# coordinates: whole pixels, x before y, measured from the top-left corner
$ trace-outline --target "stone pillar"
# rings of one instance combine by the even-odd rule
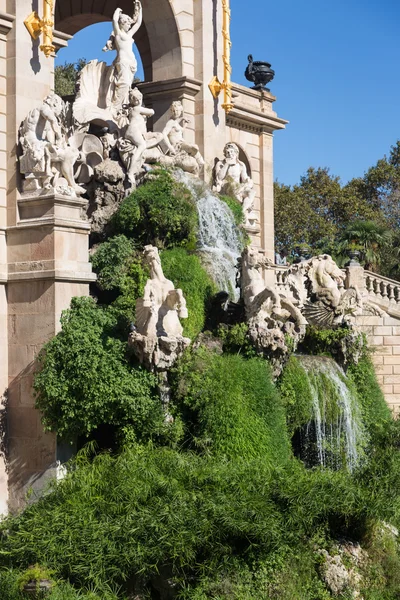
[[[208,87],[208,85],[215,75],[220,81],[224,81],[223,56],[222,18],[222,6],[219,0],[194,2],[194,52],[195,78],[204,83],[196,99],[196,112],[195,119],[196,141],[205,160],[206,165],[205,172],[205,180],[210,183],[215,158],[221,156],[226,140],[226,114],[222,108],[223,98],[223,92],[218,99],[214,99]]]
[[[15,509],[23,505],[27,490],[31,487],[43,487],[43,479],[50,474],[49,469],[56,461],[56,435],[44,433],[40,421],[40,414],[36,411],[32,385],[36,356],[45,343],[58,332],[61,312],[68,306],[72,297],[86,295],[93,277],[88,259],[88,244],[89,224],[81,217],[87,201],[50,194],[30,197],[19,193],[20,181],[18,166],[18,131],[21,123],[32,109],[39,106],[52,89],[54,82],[54,57],[46,58],[39,49],[40,41],[33,41],[23,23],[32,10],[32,0],[10,0],[6,6],[15,18],[13,26],[7,36],[6,52],[7,98],[6,127],[7,172],[3,182],[0,172],[0,185],[7,185],[7,219],[6,224],[7,266],[8,366],[7,437],[8,484],[10,506]],[[6,492],[0,488],[0,505],[7,501]],[[0,319],[4,318],[2,307],[4,294],[0,289]],[[4,219],[5,209],[2,213],[0,201],[0,218]],[[64,44],[67,40],[59,39],[58,45]]]
[[[43,488],[43,479],[52,474],[50,468],[55,466],[56,457],[56,437],[52,434],[45,434],[40,423],[40,415],[34,407],[34,398],[32,390],[33,375],[36,368],[36,358],[43,345],[59,331],[61,312],[69,306],[71,297],[88,295],[88,282],[94,280],[88,260],[88,241],[89,225],[80,215],[87,204],[85,200],[51,194],[34,198],[18,199],[19,220],[16,226],[7,228],[8,250],[9,389],[7,414],[8,418],[9,485],[11,506],[15,508],[23,504],[27,488]]]
[[[0,4],[0,159],[0,281],[0,435],[5,441],[5,434],[3,426],[5,419],[6,392],[8,384],[8,358],[7,327],[7,297],[6,293],[7,269],[6,235],[7,217],[7,173],[6,169],[7,161],[7,105],[9,106],[7,99],[7,39],[15,18],[6,12],[6,2],[2,0]],[[8,497],[4,442],[0,444],[0,515],[7,512]]]

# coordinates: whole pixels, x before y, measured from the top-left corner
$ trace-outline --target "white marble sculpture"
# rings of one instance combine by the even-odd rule
[[[290,353],[305,336],[307,321],[298,308],[294,304],[275,289],[265,285],[263,273],[263,268],[271,265],[270,261],[262,256],[258,248],[250,246],[245,249],[239,262],[239,283],[241,290],[241,297],[244,303],[246,319],[248,324],[249,337],[259,353],[265,355],[270,361],[275,376],[279,375]],[[292,341],[290,348],[287,343],[288,335]]]
[[[179,319],[188,317],[185,299],[181,289],[174,289],[174,284],[164,276],[158,251],[155,246],[146,246],[144,250],[145,259],[150,269],[150,278],[146,284],[143,298],[138,299],[136,303],[136,317],[135,330],[130,334],[129,343],[141,362],[148,368],[159,371],[164,371],[172,366],[178,357],[190,343],[190,339],[183,337],[183,329]]]
[[[170,118],[164,128],[162,133],[167,149],[167,154],[173,158],[173,164],[187,172],[198,175],[204,166],[204,160],[197,145],[189,142],[185,140],[185,130],[189,120],[185,117],[182,103],[179,101],[174,101],[171,106],[170,113]]]
[[[302,312],[310,324],[327,327],[335,326],[350,322],[362,309],[362,298],[355,286],[345,290],[345,273],[337,265],[330,255],[323,254],[291,266],[283,272],[283,278],[282,287],[285,293]]]
[[[128,178],[131,184],[134,185],[136,176],[139,174],[143,164],[143,156],[145,151],[155,147],[163,140],[163,133],[147,132],[147,118],[154,115],[154,110],[142,106],[143,96],[137,88],[130,90],[129,99],[129,107],[128,116],[129,122],[125,130],[117,143],[121,158],[126,167]]]
[[[141,4],[139,0],[135,0],[134,5],[134,12],[132,17],[123,13],[122,9],[118,8],[115,11],[113,17],[113,31],[108,41],[102,51],[116,50],[117,54],[112,66],[113,70],[111,78],[111,82],[113,86],[112,105],[114,114],[124,106],[128,101],[129,94],[137,69],[137,61],[133,51],[134,36],[142,24],[143,17]]]
[[[246,166],[243,162],[239,160],[239,147],[235,144],[230,142],[225,145],[224,152],[224,159],[218,161],[215,166],[214,177],[214,191],[219,193],[232,192],[242,205],[245,221],[245,228],[253,231],[258,229],[258,219],[254,211],[255,190],[253,181],[248,174]]]
[[[123,107],[128,104],[130,90],[134,80],[137,69],[137,61],[133,51],[134,36],[142,24],[142,7],[139,1],[135,0],[133,7],[133,17],[123,13],[121,8],[116,9],[113,16],[113,31],[103,50],[107,51],[114,50],[118,53],[113,63],[109,67],[106,63],[95,60],[89,62],[81,71],[78,84],[78,93],[73,108],[74,117],[79,124],[83,125],[93,123],[115,130],[126,125],[126,120]]]
[[[77,162],[85,160],[79,149],[68,144],[62,128],[61,118],[64,108],[64,104],[61,98],[54,93],[45,98],[41,106],[30,111],[20,129],[19,138],[23,153],[20,159],[20,170],[25,177],[23,181],[23,192],[38,193],[42,190],[55,191],[60,194],[71,196],[79,195],[86,190],[75,182],[74,173],[74,167]]]

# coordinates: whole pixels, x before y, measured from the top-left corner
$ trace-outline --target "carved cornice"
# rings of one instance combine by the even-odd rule
[[[246,106],[236,103],[226,120],[227,126],[234,128],[259,134],[266,133],[273,133],[274,131],[284,129],[288,121],[281,119],[273,114],[263,112],[254,110]]]
[[[53,35],[53,42],[57,52],[61,48],[67,47],[69,42],[73,37],[73,36],[57,30],[54,30]]]
[[[13,25],[14,19],[15,21],[15,16],[2,11],[0,11],[0,36],[6,36],[11,29]]]
[[[139,83],[137,87],[138,87],[145,97],[153,99],[166,96],[170,98],[174,98],[178,99],[185,96],[190,97],[195,97],[198,93],[203,85],[202,81],[184,76],[178,78],[158,81]]]

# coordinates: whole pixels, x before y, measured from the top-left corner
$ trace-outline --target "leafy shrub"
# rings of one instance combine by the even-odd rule
[[[198,351],[187,352],[174,371],[174,384],[175,397],[182,407],[186,428],[186,442],[189,446],[231,457],[253,458],[257,456],[263,456],[266,463],[284,462],[289,456],[289,447],[285,429],[284,414],[266,362],[256,358],[246,360],[237,355],[218,355],[201,347]]]
[[[125,326],[127,336],[128,325],[135,320],[135,313],[136,299],[143,296],[144,287],[149,276],[149,269],[143,262],[142,255],[136,250],[134,242],[123,235],[118,235],[100,244],[91,258],[93,268],[97,275],[97,294],[101,303],[110,304],[116,313],[120,315]]]
[[[82,453],[65,479],[54,486],[53,492],[26,509],[21,515],[10,517],[0,524],[2,550],[0,562],[14,568],[23,568],[35,562],[46,563],[60,577],[85,591],[91,589],[99,594],[107,584],[112,587],[123,585],[119,598],[138,589],[148,590],[168,585],[177,592],[194,591],[185,598],[269,598],[255,592],[268,582],[271,592],[284,590],[282,598],[298,597],[308,600],[323,599],[323,586],[316,581],[311,550],[313,537],[319,531],[360,539],[371,519],[377,517],[381,503],[379,498],[344,472],[307,471],[295,460],[283,466],[271,464],[266,455],[249,460],[199,456],[167,449],[141,446],[128,448],[116,456],[101,454],[92,461]],[[300,577],[304,588],[299,597],[294,593],[296,572]],[[294,570],[285,584],[285,566]],[[306,553],[303,568],[298,564]],[[311,544],[305,553],[307,539]]]
[[[178,182],[165,170],[158,170],[156,174],[152,174],[151,179],[139,187],[123,202],[113,218],[112,225],[115,232],[134,238],[135,242],[142,244],[153,244],[160,248],[170,248],[176,246],[195,246],[198,223],[197,209],[191,194],[183,184]]]
[[[194,339],[202,330],[205,324],[207,309],[210,300],[216,289],[214,284],[209,276],[201,264],[200,259],[195,255],[188,252],[182,248],[176,248],[162,252],[161,258],[164,274],[167,278],[172,280],[176,288],[182,289],[187,303],[188,313],[188,319],[183,320],[182,324],[184,328],[184,335]]]
[[[220,325],[217,331],[217,335],[223,341],[223,351],[230,354],[240,354],[246,358],[251,358],[257,355],[256,351],[248,336],[248,327],[247,323],[239,323],[232,326]]]
[[[45,346],[39,356],[39,371],[35,376],[36,405],[43,415],[42,421],[46,430],[56,431],[61,438],[71,441],[78,436],[87,436],[100,425],[108,424],[120,428],[131,428],[139,439],[150,435],[161,419],[161,411],[155,390],[155,377],[141,368],[131,366],[126,357],[128,344],[114,336],[117,323],[114,312],[98,307],[92,298],[74,298],[70,309],[64,312],[61,319],[62,331]]]

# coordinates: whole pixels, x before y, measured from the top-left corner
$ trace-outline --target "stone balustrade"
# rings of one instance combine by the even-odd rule
[[[365,270],[364,273],[365,290],[372,300],[374,300],[379,303],[400,305],[400,283],[396,281]]]

